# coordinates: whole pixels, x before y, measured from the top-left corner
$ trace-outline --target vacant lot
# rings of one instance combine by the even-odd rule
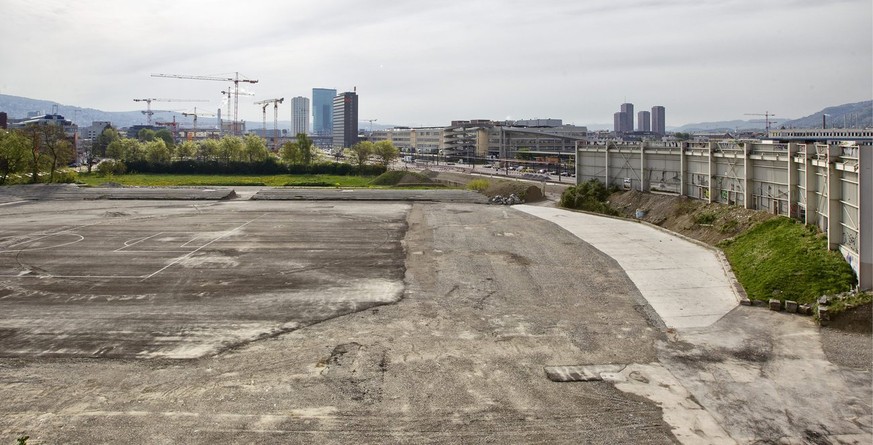
[[[594,363],[648,363],[656,361],[656,341],[663,336],[646,318],[641,296],[614,261],[555,226],[506,207],[461,203],[233,201],[143,201],[11,202],[1,207],[0,304],[3,308],[0,369],[0,441],[12,443],[19,434],[30,434],[32,443],[385,443],[484,443],[493,442],[578,443],[673,443],[673,436],[655,402],[621,392],[609,383],[559,384],[545,378],[543,366]]]

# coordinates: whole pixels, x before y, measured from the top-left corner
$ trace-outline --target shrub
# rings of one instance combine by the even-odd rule
[[[560,204],[563,207],[617,216],[619,212],[611,208],[607,202],[608,198],[612,191],[605,186],[599,180],[593,179],[576,186],[572,186],[566,189],[562,194]]]
[[[117,175],[124,175],[127,171],[127,167],[123,161],[117,160],[105,160],[98,164],[96,170],[98,176]]]
[[[714,223],[717,219],[717,215],[713,212],[703,212],[694,216],[694,223],[701,225],[710,225]]]
[[[481,193],[485,191],[490,185],[489,181],[485,179],[476,179],[469,182],[466,187],[468,190],[472,190]]]

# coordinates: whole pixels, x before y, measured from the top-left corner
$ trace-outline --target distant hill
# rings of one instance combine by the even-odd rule
[[[55,106],[57,107],[57,113],[81,126],[88,126],[95,121],[109,121],[116,127],[121,128],[144,124],[148,121],[141,111],[110,112],[89,108],[61,104],[52,101],[33,99],[17,96],[0,94],[0,111],[6,112],[11,119],[21,119],[27,117],[28,112],[52,113]],[[162,112],[154,114],[153,121],[172,121],[173,117],[181,124],[187,126],[192,124],[194,118],[185,116],[177,112]],[[217,118],[202,117],[198,119],[198,124],[201,128],[217,126]],[[259,129],[264,125],[260,119],[256,121],[246,121],[247,129]],[[291,121],[278,121],[278,129],[290,130],[292,126]],[[392,128],[395,125],[381,125],[377,123],[372,123],[373,130]],[[358,123],[361,130],[369,130],[372,126],[369,122],[363,121]],[[267,128],[272,129],[272,118],[267,121]]]
[[[724,132],[742,130],[764,130],[766,123],[762,120],[755,120],[742,120],[720,121],[712,122],[692,123],[677,127],[668,128],[668,130],[676,132]]]
[[[55,106],[57,106],[57,112],[70,120],[74,120],[79,126],[88,126],[94,121],[109,121],[120,127],[127,127],[147,122],[145,116],[139,111],[117,112],[107,112],[95,109],[60,104],[52,101],[32,99],[23,97],[0,94],[0,111],[6,112],[11,119],[21,119],[27,117],[28,112],[52,113]],[[189,120],[178,114],[177,119],[181,118]]]
[[[827,124],[828,128],[838,127],[865,128],[873,127],[873,101],[858,102],[829,107],[805,117],[797,119],[775,119],[775,123],[771,121],[771,128],[820,128],[822,124],[822,115],[827,114]],[[762,118],[752,120],[740,120],[694,123],[688,124],[678,127],[669,128],[671,131],[682,132],[707,132],[745,130],[764,130],[766,124]]]
[[[868,128],[873,127],[873,100],[828,107],[808,116],[793,120],[778,123],[777,127],[794,128],[820,128],[823,122],[822,120],[823,114],[826,114],[826,124],[828,128]]]

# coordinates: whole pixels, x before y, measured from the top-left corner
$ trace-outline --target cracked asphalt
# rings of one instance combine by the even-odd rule
[[[458,202],[258,202],[238,199],[212,202],[161,201],[11,202],[0,208],[0,306],[5,316],[0,321],[0,442],[27,434],[31,443],[569,443],[871,443],[871,375],[863,360],[830,360],[818,329],[807,319],[740,306],[710,328],[665,330],[617,262],[558,227],[511,208]],[[622,363],[626,367],[601,381],[559,384],[546,378],[544,366]]]

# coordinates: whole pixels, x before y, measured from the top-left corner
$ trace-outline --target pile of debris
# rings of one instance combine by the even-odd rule
[[[505,205],[510,205],[521,204],[525,202],[515,194],[510,194],[509,196],[505,197],[498,195],[493,196],[489,201],[490,204]]]

